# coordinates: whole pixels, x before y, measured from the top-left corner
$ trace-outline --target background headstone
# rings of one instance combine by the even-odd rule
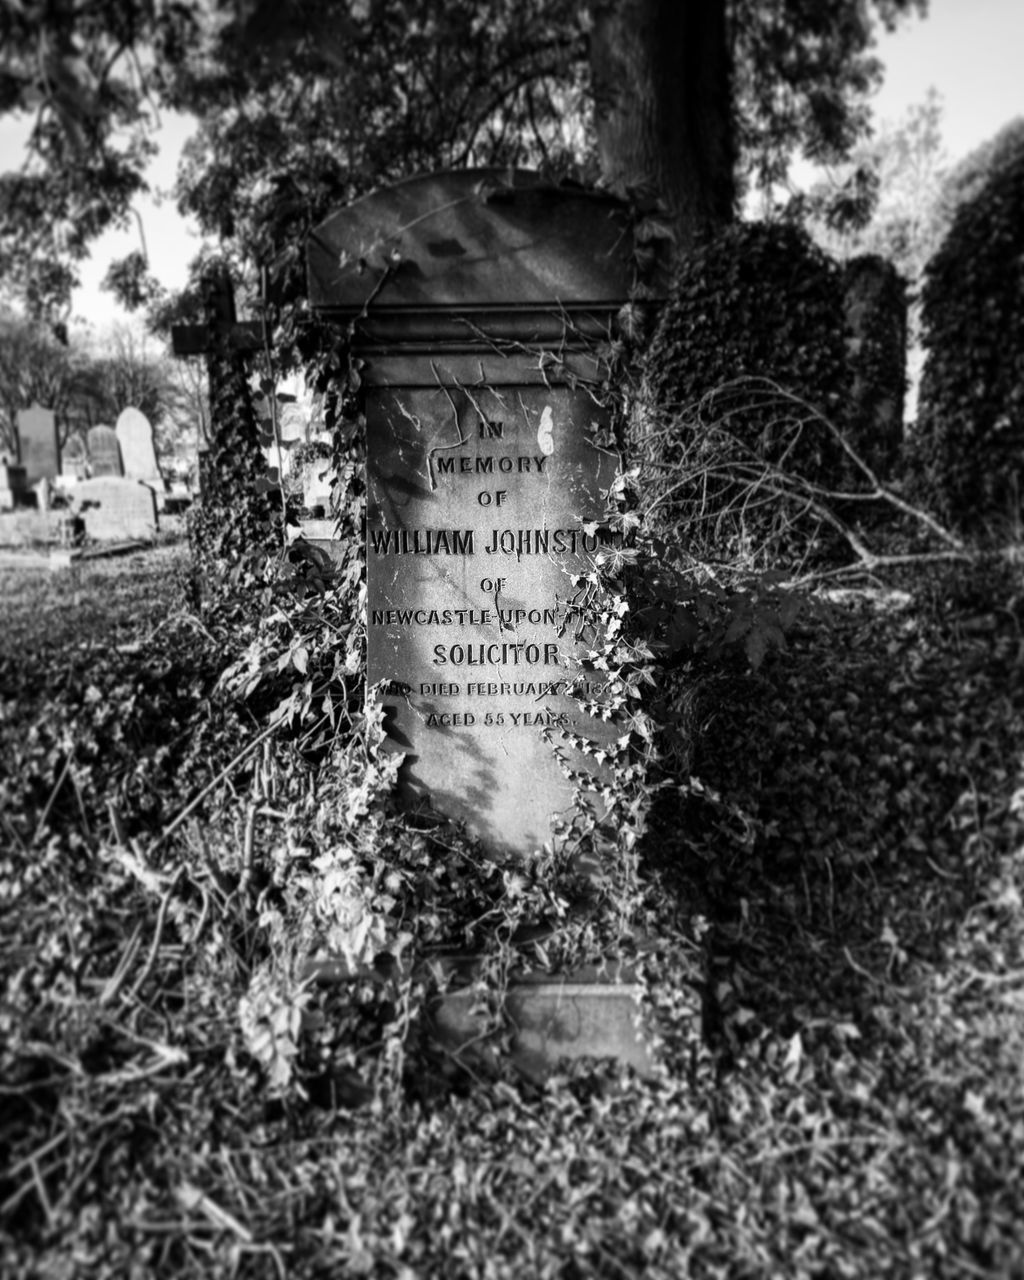
[[[27,490],[24,467],[10,463],[0,462],[0,511],[9,511],[22,504]]]
[[[106,476],[88,479],[76,484],[73,495],[73,509],[84,521],[86,537],[99,541],[150,541],[155,537],[157,529],[157,512],[155,495],[151,487],[140,481],[120,477]]]
[[[333,466],[330,454],[330,438],[325,433],[321,439],[311,442],[310,454],[303,463],[303,506],[310,511],[322,510],[324,516],[329,516],[331,509],[331,494],[333,474]],[[315,448],[314,445],[323,445],[322,449]]]
[[[78,432],[73,432],[68,438],[62,451],[61,468],[61,475],[64,480],[76,482],[88,478],[88,466],[89,460],[88,449],[84,437]]]
[[[18,411],[17,420],[20,465],[24,468],[27,486],[32,487],[41,479],[54,479],[60,472],[60,454],[55,414],[50,410],[34,404],[30,409]]]
[[[119,440],[115,429],[104,423],[90,428],[88,432],[88,446],[91,471],[94,478],[107,476],[120,477],[124,474]]]
[[[277,392],[273,409],[266,396],[259,397],[254,404],[263,435],[263,452],[271,478],[276,482],[286,479],[292,471],[292,455],[295,448],[308,440],[308,415],[289,392]],[[277,419],[276,438],[274,432],[274,411]]]
[[[127,407],[119,414],[115,429],[120,449],[124,477],[141,480],[158,488],[163,488],[163,480],[156,454],[152,426],[144,413],[133,407]]]

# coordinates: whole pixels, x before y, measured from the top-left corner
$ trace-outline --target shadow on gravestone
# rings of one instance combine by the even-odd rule
[[[26,485],[31,488],[43,479],[52,480],[60,474],[60,454],[55,414],[37,404],[28,409],[19,411],[17,415],[17,432],[20,464],[24,468]]]
[[[100,476],[79,482],[72,491],[72,511],[83,518],[86,537],[100,542],[133,541],[152,541],[156,535],[158,522],[155,495],[151,487],[140,481],[115,476]]]
[[[105,424],[100,424],[89,429],[87,437],[91,472],[93,477],[123,477],[123,466],[118,438],[115,429]]]

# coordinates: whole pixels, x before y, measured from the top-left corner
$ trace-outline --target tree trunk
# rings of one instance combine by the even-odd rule
[[[595,122],[602,172],[609,186],[618,193],[660,200],[669,212],[677,237],[677,251],[691,242],[696,232],[728,223],[733,215],[735,198],[730,66],[726,33],[724,0],[592,0],[591,68],[595,95]]]

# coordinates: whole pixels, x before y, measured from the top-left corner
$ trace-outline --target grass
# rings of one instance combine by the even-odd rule
[[[170,549],[55,575],[3,572],[0,915],[4,990],[0,1002],[0,1268],[5,1276],[755,1277],[1024,1276],[1024,672],[1019,587],[1012,572],[934,571],[892,591],[855,593],[834,604],[832,626],[810,625],[755,677],[739,672],[694,767],[751,815],[756,839],[723,829],[697,799],[666,800],[653,815],[644,873],[664,944],[647,965],[647,986],[665,1070],[647,1082],[606,1064],[578,1064],[540,1085],[495,1070],[467,1078],[426,1046],[409,1045],[406,1070],[361,1079],[348,1071],[344,1037],[360,1033],[331,992],[296,991],[277,1007],[302,1018],[295,1080],[275,1090],[239,1021],[240,1004],[269,965],[281,867],[300,863],[322,824],[322,796],[273,740],[235,761],[259,732],[249,713],[214,696],[216,679],[240,637],[187,614],[178,592],[180,553]],[[208,797],[165,839],[167,827],[203,791]],[[703,1035],[690,1017],[694,985],[704,1003]],[[370,846],[378,828],[364,815],[357,835]]]

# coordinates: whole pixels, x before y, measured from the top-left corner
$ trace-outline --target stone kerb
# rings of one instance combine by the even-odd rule
[[[609,723],[585,714],[567,688],[578,652],[565,627],[571,575],[591,568],[600,540],[582,526],[599,519],[618,462],[589,439],[607,416],[591,392],[602,371],[596,351],[628,296],[633,273],[626,215],[618,201],[576,189],[551,188],[529,173],[465,171],[417,178],[363,199],[316,228],[309,245],[310,296],[316,309],[345,323],[356,321],[356,348],[365,361],[368,505],[368,683],[390,685],[386,722],[395,745],[407,754],[400,780],[407,791],[466,823],[488,849],[526,855],[550,841],[572,805],[572,791],[543,732],[565,730],[601,743],[614,733]],[[601,779],[588,757],[567,750],[571,764]],[[599,699],[601,688],[592,684],[583,695]]]

